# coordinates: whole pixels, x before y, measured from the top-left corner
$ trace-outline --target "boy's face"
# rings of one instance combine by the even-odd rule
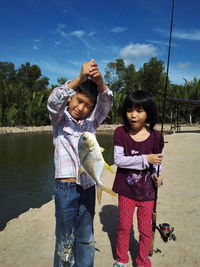
[[[92,110],[94,106],[94,102],[89,98],[83,94],[81,93],[76,93],[76,94],[72,96],[69,100],[69,106],[68,111],[73,118],[77,120],[86,118]]]

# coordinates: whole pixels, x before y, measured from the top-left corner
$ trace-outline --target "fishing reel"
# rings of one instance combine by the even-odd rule
[[[170,229],[170,225],[167,223],[161,223],[163,224],[159,224],[159,226],[156,226],[156,228],[159,232],[164,242],[168,242],[166,241],[171,240],[175,241],[176,239],[176,237],[174,233],[173,234],[174,228],[175,227],[171,227]]]

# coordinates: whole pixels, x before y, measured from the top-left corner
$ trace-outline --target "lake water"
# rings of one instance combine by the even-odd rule
[[[50,133],[44,133],[40,134],[24,134],[0,135],[0,232],[5,228],[7,222],[32,208],[38,208],[52,199],[52,191],[54,179],[53,153],[52,134]],[[98,134],[97,137],[100,146],[105,148],[105,152],[103,152],[104,158],[108,164],[113,164],[113,143],[111,135]]]

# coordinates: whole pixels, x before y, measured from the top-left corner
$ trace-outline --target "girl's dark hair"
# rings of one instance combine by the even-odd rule
[[[95,106],[97,101],[98,93],[98,88],[97,84],[90,79],[88,79],[76,88],[76,92],[83,94],[87,97],[91,99],[94,103],[94,108]]]
[[[147,123],[148,123],[151,131],[154,127],[157,121],[157,106],[153,97],[152,94],[142,90],[139,90],[129,94],[125,99],[123,103],[122,110],[122,117],[124,125],[126,129],[126,130],[130,130],[130,125],[127,118],[127,111],[132,109],[135,108],[142,108],[147,114],[146,124]]]

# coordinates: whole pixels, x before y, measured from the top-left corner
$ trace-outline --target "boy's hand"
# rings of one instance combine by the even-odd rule
[[[93,58],[90,62],[91,62],[90,77],[98,86],[98,88],[100,91],[101,92],[102,92],[107,89],[107,87],[104,82],[100,71],[99,70],[95,61],[94,60]]]
[[[74,89],[80,85],[82,83],[88,79],[89,76],[98,86],[99,91],[102,92],[106,90],[107,88],[107,87],[104,82],[101,74],[98,68],[97,67],[97,63],[93,60],[95,59],[91,59],[91,60],[82,64],[81,72],[80,73],[78,77],[68,83],[68,86],[73,89]]]
[[[88,79],[88,77],[90,77],[92,71],[94,71],[96,69],[97,65],[94,61],[94,59],[91,59],[91,60],[82,64],[81,72],[80,72],[79,76],[78,76],[73,80],[68,83],[68,86],[73,89],[75,89],[82,83]]]
[[[155,175],[155,184],[158,188],[159,187],[162,185],[163,185],[163,178],[160,176]]]
[[[160,165],[162,161],[162,154],[161,153],[159,154],[149,154],[147,155],[147,159],[148,163],[153,164]]]
[[[88,79],[89,76],[91,76],[91,72],[96,69],[97,65],[94,61],[94,59],[91,59],[91,60],[82,64],[82,68],[79,76],[80,76],[81,81],[83,82]]]

